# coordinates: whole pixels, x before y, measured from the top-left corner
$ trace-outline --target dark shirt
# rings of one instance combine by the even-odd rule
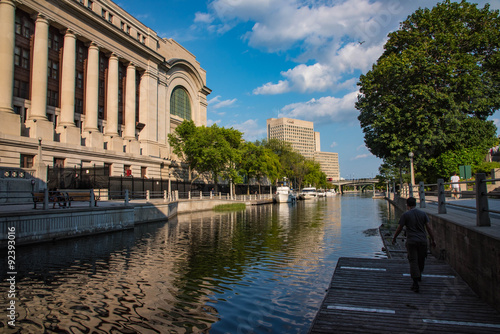
[[[427,242],[427,235],[426,231],[425,226],[428,223],[429,219],[426,213],[420,210],[414,208],[407,211],[401,216],[399,221],[399,225],[406,226],[406,230],[407,240],[411,242]]]

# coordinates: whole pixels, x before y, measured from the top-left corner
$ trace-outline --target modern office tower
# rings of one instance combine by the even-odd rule
[[[313,122],[299,120],[288,118],[280,118],[278,119],[272,118],[267,120],[267,129],[268,139],[276,139],[288,142],[291,144],[292,148],[299,152],[305,157],[312,160],[314,157],[314,153],[316,150],[315,135]]]
[[[206,71],[201,68],[194,55],[172,39],[162,38],[110,0],[60,0],[56,1],[16,0],[0,0],[0,147],[0,167],[22,167],[42,180],[46,177],[38,166],[91,166],[108,167],[112,176],[126,175],[160,178],[168,178],[174,168],[180,168],[180,163],[175,165],[167,136],[185,119],[191,119],[198,125],[206,125],[207,96],[211,91],[206,85]]]
[[[318,162],[321,166],[321,170],[325,173],[328,181],[338,181],[340,178],[339,161],[338,157],[338,153],[328,152],[323,152],[317,151],[314,156],[314,160]]]
[[[288,118],[271,118],[267,120],[267,139],[276,139],[289,142],[294,149],[303,155],[306,159],[314,160],[320,163],[322,171],[327,175],[327,179],[337,180],[340,178],[338,157],[338,153],[320,152],[320,133],[314,131],[314,126],[313,122],[306,121]]]

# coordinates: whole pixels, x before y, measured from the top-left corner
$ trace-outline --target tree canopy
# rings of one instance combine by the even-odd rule
[[[242,133],[237,130],[220,127],[214,124],[210,127],[197,127],[192,120],[185,120],[168,137],[174,153],[199,174],[210,173],[217,189],[217,183],[219,176],[223,179],[230,180],[235,183],[240,182],[245,178],[248,183],[252,178],[259,183],[266,177],[274,184],[285,177],[294,182],[300,188],[303,182],[320,187],[327,187],[325,172],[321,172],[319,164],[313,161],[306,160],[301,154],[293,150],[290,143],[276,140],[249,142],[242,141]]]
[[[360,113],[358,118],[364,133],[365,143],[372,153],[392,165],[407,164],[409,151],[415,153],[415,164],[421,168],[427,177],[434,176],[447,170],[438,166],[437,162],[451,152],[459,153],[464,149],[486,150],[496,142],[496,127],[487,118],[500,108],[500,19],[498,11],[490,10],[488,4],[481,9],[465,1],[458,3],[447,0],[438,4],[432,9],[419,9],[405,20],[397,31],[390,33],[384,52],[369,72],[361,76],[359,82],[360,92],[356,106]]]
[[[235,165],[240,162],[241,156],[241,152],[239,149],[242,143],[242,132],[231,128],[230,129],[220,128],[215,124],[210,127],[201,126],[197,128],[192,120],[185,121],[178,126],[173,133],[168,135],[169,142],[173,149],[173,153],[177,155],[181,158],[200,174],[207,173],[211,174],[215,184],[216,189],[219,176],[237,183],[239,176],[235,169]]]

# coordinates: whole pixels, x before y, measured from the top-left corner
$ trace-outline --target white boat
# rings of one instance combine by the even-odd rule
[[[299,192],[298,199],[305,200],[313,199],[317,198],[317,192],[315,187],[306,187],[305,189],[304,187],[300,193]]]
[[[326,196],[329,197],[333,197],[337,195],[337,194],[335,190],[336,189],[328,189],[330,190],[326,191]]]
[[[273,201],[277,203],[285,203],[292,202],[296,200],[296,197],[288,186],[279,186],[281,187],[277,187],[277,191],[276,192],[273,196]]]
[[[321,189],[320,188],[317,192],[317,197],[326,197],[327,195],[325,190]]]

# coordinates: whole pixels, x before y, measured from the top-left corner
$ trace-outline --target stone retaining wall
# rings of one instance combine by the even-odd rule
[[[9,229],[15,228],[15,239],[16,245],[20,245],[88,235],[134,228],[136,224],[165,220],[178,214],[185,213],[212,210],[214,206],[233,202],[235,201],[215,200],[189,200],[166,203],[162,202],[115,206],[88,208],[31,211],[5,214],[0,215],[0,248],[5,248],[7,245]]]

